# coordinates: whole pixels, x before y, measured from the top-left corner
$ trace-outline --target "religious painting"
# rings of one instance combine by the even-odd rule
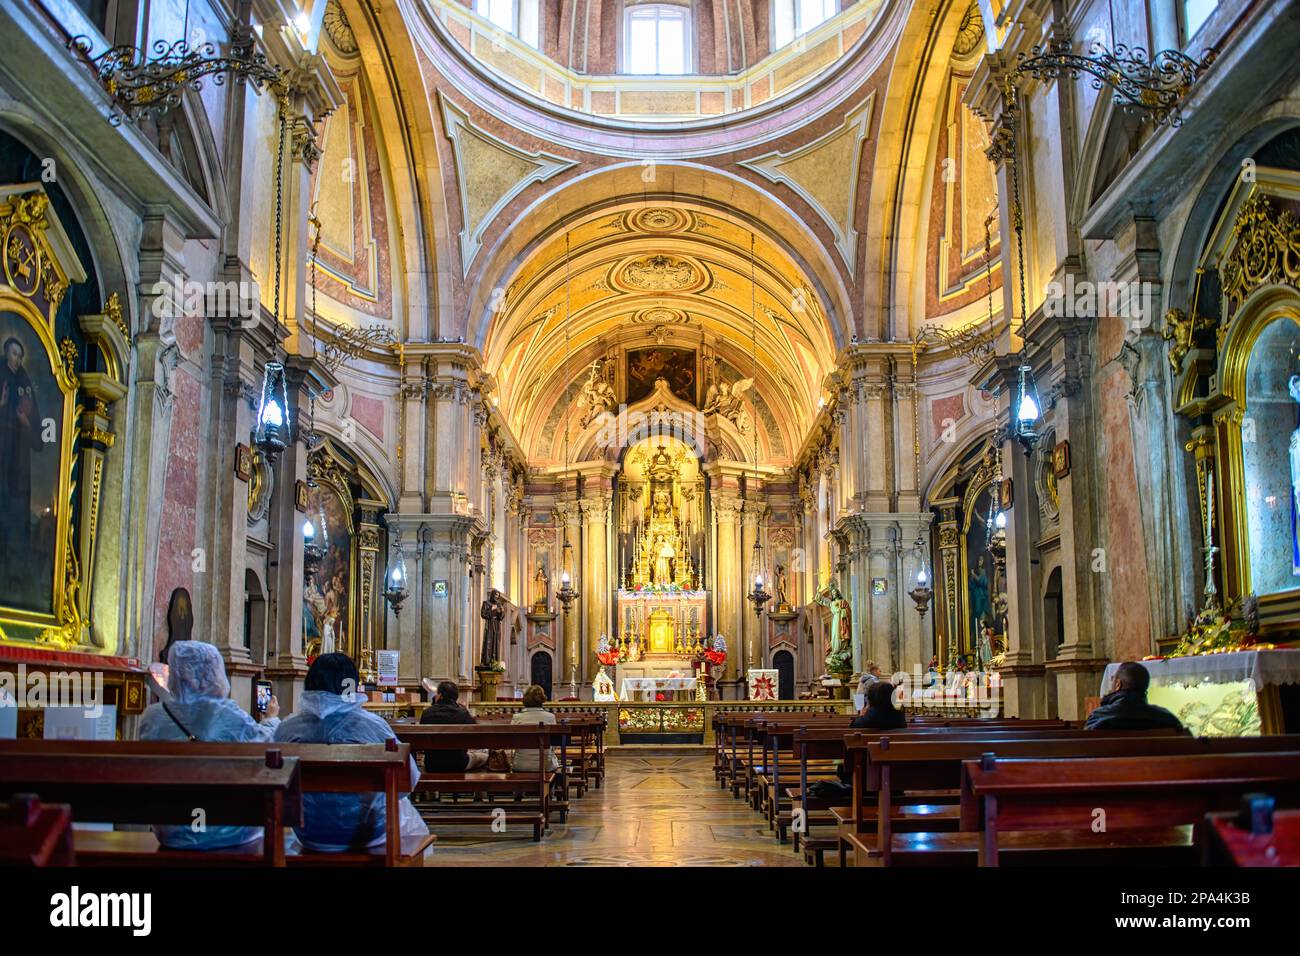
[[[319,570],[304,589],[304,643],[310,656],[331,652],[353,653],[351,592],[353,543],[353,527],[351,509],[345,505],[344,495],[331,485],[322,483],[308,490],[307,516],[317,527],[317,541],[326,548]]]
[[[1068,476],[1071,470],[1070,447],[1068,440],[1062,440],[1053,447],[1052,454],[1052,464],[1054,477],[1060,479]]]
[[[235,474],[241,480],[247,482],[251,480],[253,469],[253,459],[250,446],[240,443],[235,446]]]
[[[309,505],[309,487],[307,483],[299,479],[295,485],[295,509],[301,513],[306,513]]]
[[[633,404],[653,393],[655,380],[662,377],[674,395],[692,404],[697,403],[697,388],[696,354],[694,350],[661,347],[630,350],[627,354],[627,404]]]
[[[69,487],[70,454],[67,445],[71,397],[62,387],[63,367],[50,343],[34,323],[40,320],[26,312],[0,307],[0,463],[0,592],[7,607],[39,615],[53,615],[62,597],[63,555],[59,544],[66,531],[71,505],[64,492]]]
[[[1004,628],[999,598],[1002,588],[997,565],[990,547],[991,538],[996,529],[994,521],[999,508],[993,494],[1002,490],[997,484],[986,484],[973,496],[969,496],[961,553],[965,600],[960,628],[962,650],[985,662],[996,653],[995,645]],[[975,664],[968,656],[968,663]]]

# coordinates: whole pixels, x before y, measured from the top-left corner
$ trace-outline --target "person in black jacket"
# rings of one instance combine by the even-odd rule
[[[851,729],[895,730],[906,727],[905,713],[893,704],[895,685],[879,680],[870,684],[866,692],[867,704],[859,714],[854,717],[850,724]],[[851,786],[851,775],[847,764],[842,763],[837,769],[837,775],[844,786]]]
[[[433,704],[422,713],[420,724],[443,725],[476,724],[476,719],[465,707],[457,702],[458,690],[454,682],[445,681],[438,683]],[[488,761],[488,750],[463,751],[442,750],[424,752],[425,771],[437,773],[458,773],[482,768]]]
[[[1102,699],[1101,703],[1086,719],[1085,730],[1138,730],[1183,727],[1176,715],[1164,708],[1149,704],[1146,699],[1151,676],[1144,666],[1137,662],[1125,662],[1118,668],[1112,682],[1112,692]]]
[[[869,685],[866,693],[867,705],[851,722],[850,726],[854,729],[871,729],[884,730],[899,729],[906,726],[906,719],[903,711],[895,707],[893,701],[895,685],[884,681],[878,681]]]

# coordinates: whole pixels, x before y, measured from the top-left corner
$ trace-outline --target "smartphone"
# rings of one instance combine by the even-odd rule
[[[273,695],[273,691],[272,682],[265,680],[257,680],[255,683],[255,708],[258,713],[266,713]]]

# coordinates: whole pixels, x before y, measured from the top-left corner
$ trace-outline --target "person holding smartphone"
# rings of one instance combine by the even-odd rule
[[[167,689],[172,701],[154,703],[145,710],[140,722],[139,739],[153,741],[270,742],[279,724],[279,705],[273,695],[269,697],[263,719],[259,723],[230,697],[230,688],[221,654],[215,646],[198,640],[188,640],[174,643],[168,655]],[[173,849],[215,849],[240,845],[261,837],[263,830],[257,827],[209,826],[197,832],[191,825],[155,826],[160,844]]]

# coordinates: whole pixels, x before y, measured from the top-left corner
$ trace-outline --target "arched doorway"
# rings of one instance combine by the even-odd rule
[[[248,649],[252,662],[258,666],[264,666],[266,659],[266,596],[260,580],[252,568],[245,571],[244,634],[244,647]]]
[[[544,651],[538,651],[532,655],[530,662],[530,683],[542,687],[548,699],[552,699],[552,684],[553,664],[551,655]]]
[[[795,699],[795,672],[793,655],[788,651],[782,650],[774,654],[772,660],[772,667],[778,671],[778,700],[790,700]]]

